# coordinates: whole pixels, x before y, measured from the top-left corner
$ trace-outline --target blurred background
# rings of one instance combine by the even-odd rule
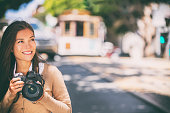
[[[37,50],[40,54],[47,62],[56,66],[60,69],[62,73],[72,100],[73,113],[170,113],[170,109],[168,105],[170,104],[170,22],[170,0],[24,0],[20,1],[8,0],[0,0],[0,40],[6,27],[12,22],[16,20],[24,20],[31,24],[35,31]]]

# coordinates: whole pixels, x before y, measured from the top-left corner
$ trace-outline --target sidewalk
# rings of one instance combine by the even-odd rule
[[[113,75],[112,73],[110,77],[114,77],[114,82],[116,86],[124,90],[131,91],[141,92],[146,93],[154,93],[167,96],[170,96],[170,61],[164,59],[152,58],[146,58],[139,61],[135,61],[131,59],[120,59],[120,60],[116,62],[119,63],[121,68],[122,75],[124,75],[123,77],[119,76],[115,79],[114,73]],[[116,74],[118,74],[117,72]]]
[[[114,87],[115,87],[122,90],[127,91],[140,98],[156,106],[164,111],[168,113],[170,113],[170,107],[169,109],[170,101],[170,60],[166,59],[156,58],[145,58],[141,60],[137,60],[131,59],[128,57],[123,57],[114,59],[110,59],[105,57],[71,57],[67,60],[70,60],[70,58],[72,62],[80,64],[86,67],[91,71],[95,73],[100,73],[101,77],[108,80],[109,81],[113,82]]]
[[[132,94],[144,100],[161,109],[167,113],[170,113],[170,106],[169,108],[170,102],[170,61],[165,59],[151,58],[146,58],[140,61],[124,58],[122,58],[113,62],[122,65],[120,66],[122,71],[121,71],[124,76],[116,76],[115,78],[115,74],[112,73],[110,76],[105,76],[106,79],[112,81],[116,87],[121,89],[127,91],[131,92]],[[115,73],[118,75],[121,73],[119,72],[120,73]]]

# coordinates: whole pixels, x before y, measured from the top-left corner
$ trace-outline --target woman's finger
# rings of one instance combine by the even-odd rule
[[[22,87],[17,88],[16,91],[15,89],[16,93],[22,90]]]
[[[9,89],[12,94],[16,94],[17,92],[21,91],[23,86],[24,86],[24,82],[19,80],[22,80],[19,78],[14,78],[10,81],[10,85]]]
[[[13,85],[14,86],[20,85],[24,85],[24,82],[22,81],[16,81],[18,82],[14,82]]]
[[[10,90],[12,94],[15,94],[22,90],[22,87],[14,88],[14,87]]]
[[[20,81],[22,79],[18,77],[16,78],[14,78],[9,82],[14,83],[17,81]]]
[[[17,85],[13,87],[16,89],[19,88],[21,87],[21,88],[25,85]]]
[[[38,80],[37,83],[41,85],[41,84]]]

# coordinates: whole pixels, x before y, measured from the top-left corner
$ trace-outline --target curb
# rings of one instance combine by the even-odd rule
[[[161,110],[166,113],[170,113],[170,109],[169,104],[170,106],[170,100],[169,102],[170,98],[168,96],[167,98],[169,99],[163,99],[163,100],[159,98],[161,98],[158,94],[156,97],[156,94],[149,94],[151,93],[145,94],[135,92],[131,92],[131,93],[139,98],[140,98],[145,101],[160,109]],[[157,101],[158,99],[161,100],[163,101]]]

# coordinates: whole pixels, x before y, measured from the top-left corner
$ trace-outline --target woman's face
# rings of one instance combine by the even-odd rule
[[[20,31],[19,31],[16,36],[16,40],[13,48],[13,52],[17,62],[20,61],[31,61],[35,54],[36,50],[36,46],[34,34],[30,29],[24,29]]]

